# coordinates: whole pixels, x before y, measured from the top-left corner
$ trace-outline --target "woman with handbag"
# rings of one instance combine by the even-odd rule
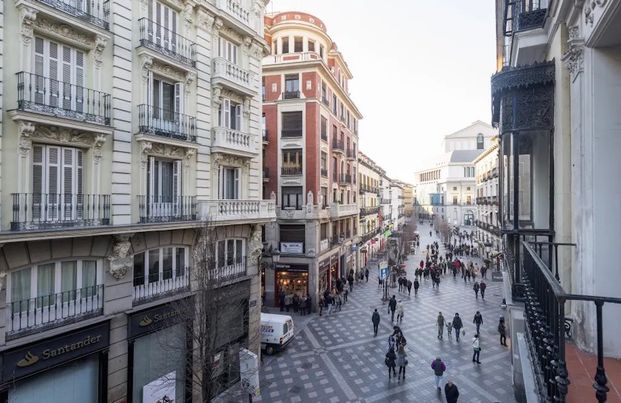
[[[481,351],[479,335],[475,334],[472,342],[473,350],[473,356],[472,361],[478,363],[476,364],[480,364],[479,356]]]
[[[395,349],[391,347],[385,357],[385,364],[388,368],[389,380],[390,380],[392,376],[396,375],[396,369],[395,371],[396,361],[396,355],[394,350]]]
[[[399,345],[397,352],[396,364],[399,368],[398,375],[398,379],[400,378],[402,373],[403,373],[403,379],[405,379],[406,366],[408,365],[407,355],[404,348],[404,345]]]

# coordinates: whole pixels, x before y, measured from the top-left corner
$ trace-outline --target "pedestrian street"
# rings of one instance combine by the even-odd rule
[[[501,315],[501,283],[492,281],[488,273],[486,300],[475,299],[472,283],[465,284],[458,274],[455,280],[452,275],[443,275],[439,290],[432,288],[430,280],[422,281],[417,297],[397,292],[397,288],[390,288],[390,295],[394,294],[404,303],[405,317],[401,326],[407,341],[406,350],[409,362],[405,381],[389,380],[383,359],[388,347],[387,338],[393,332],[387,305],[381,301],[382,290],[378,288],[377,269],[373,269],[367,283],[356,283],[342,311],[328,316],[315,314],[303,329],[299,329],[295,339],[285,352],[270,357],[266,356],[261,369],[261,402],[428,402],[445,401],[435,388],[433,372],[430,367],[432,360],[439,355],[448,367],[443,380],[451,379],[459,388],[461,402],[514,402],[511,383],[510,350],[500,345],[497,330],[498,319]],[[445,328],[443,341],[437,339],[436,317],[441,310],[447,320],[451,320],[455,312],[460,312],[466,333],[459,343],[447,336]],[[481,365],[473,364],[471,342],[476,328],[471,320],[478,309],[482,313],[484,322],[481,328]],[[378,308],[381,318],[378,336],[373,338],[371,315],[374,308]],[[437,237],[429,238],[429,226],[419,226],[421,249]],[[413,269],[422,257],[420,253],[407,259],[408,278],[414,280]]]

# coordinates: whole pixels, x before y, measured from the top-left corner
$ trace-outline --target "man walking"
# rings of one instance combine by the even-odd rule
[[[420,286],[420,284],[418,280],[419,279],[415,279],[414,283],[413,284],[415,292],[415,296],[417,296],[417,293]]]
[[[435,378],[436,386],[439,392],[441,391],[441,386],[440,386],[443,374],[446,370],[446,366],[445,365],[442,361],[440,357],[438,357],[432,362],[431,367],[434,372],[435,376]]]
[[[500,335],[500,344],[506,347],[507,347],[506,340],[506,329],[504,317],[500,317],[499,323],[498,326],[498,331]]]
[[[393,295],[389,302],[389,310],[391,314],[391,323],[394,322],[394,318],[397,302],[395,296],[396,295]]]
[[[452,322],[453,328],[455,329],[456,341],[458,341],[459,343],[460,334],[463,324],[461,318],[460,318],[458,313],[455,313],[455,315]]]
[[[478,363],[476,364],[481,364],[479,359],[480,351],[481,351],[480,344],[479,334],[475,334],[472,342],[473,350],[473,356],[472,361]]]
[[[378,309],[375,309],[372,315],[372,321],[373,325],[374,337],[377,336],[378,328],[380,320],[380,316],[377,310]]]
[[[442,312],[439,312],[437,319],[437,321],[438,333],[437,338],[441,340],[443,339],[443,329],[444,331],[445,320],[442,314]]]
[[[401,301],[399,301],[396,308],[397,318],[397,323],[400,324],[401,324],[404,314],[404,309],[403,305]]]
[[[474,316],[473,321],[473,322],[476,326],[476,334],[479,335],[480,333],[480,327],[483,322],[482,316],[480,312],[478,311],[477,310]]]
[[[411,295],[411,291],[412,287],[413,284],[411,280],[407,280],[407,284],[408,294],[409,297]]]
[[[450,380],[448,380],[444,388],[445,394],[445,396],[447,403],[457,403],[459,395],[459,392],[457,386]]]
[[[484,301],[485,298],[485,291],[487,286],[485,282],[483,281],[481,281],[480,284],[480,290],[481,296]]]
[[[369,276],[369,272],[368,268],[365,268],[365,273],[364,273],[366,280],[367,284],[368,282]]]
[[[475,281],[474,286],[473,284],[473,289],[475,293],[476,298],[478,299],[478,295],[480,288],[480,287],[479,283]]]

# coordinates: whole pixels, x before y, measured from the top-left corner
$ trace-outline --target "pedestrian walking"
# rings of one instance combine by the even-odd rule
[[[369,276],[369,272],[368,268],[365,268],[365,270],[364,274],[366,278],[366,282],[368,283]]]
[[[324,297],[322,296],[320,296],[319,303],[319,315],[322,316],[323,310],[325,304]]]
[[[372,321],[373,325],[374,337],[377,336],[378,328],[380,321],[380,316],[377,310],[378,309],[375,309],[372,315]]]
[[[440,357],[436,357],[436,359],[432,362],[431,367],[434,372],[435,377],[435,381],[437,389],[440,393],[441,389],[441,386],[440,386],[443,374],[446,370],[446,365],[442,361]]]
[[[504,346],[507,346],[506,341],[506,330],[505,321],[504,317],[500,317],[499,323],[498,326],[498,330],[500,337],[500,344]]]
[[[400,324],[401,324],[404,314],[404,309],[403,305],[401,301],[398,301],[397,308],[396,306],[397,319],[397,323]]]
[[[420,281],[419,283],[418,279],[415,279],[414,283],[413,284],[415,292],[415,296],[417,296],[417,293],[420,286]]]
[[[483,319],[481,313],[478,311],[476,311],[476,312],[473,319],[473,323],[475,324],[476,328],[476,334],[479,335],[480,333],[480,327],[483,322]]]
[[[463,324],[461,318],[460,318],[458,313],[455,313],[455,315],[452,322],[452,325],[455,330],[456,337],[456,341],[459,341],[461,329],[463,328]]]
[[[279,300],[280,310],[281,312],[284,311],[285,305],[285,298],[286,296],[284,291],[281,291],[280,295],[279,296]]]
[[[402,376],[403,381],[405,378],[406,367],[408,363],[407,356],[404,345],[402,344],[398,346],[396,364],[399,368],[398,375],[398,379]]]
[[[484,301],[485,298],[485,291],[487,286],[485,282],[483,281],[481,281],[480,284],[480,290],[481,296]]]
[[[344,297],[344,303],[346,303],[348,299],[348,295],[349,293],[348,289],[345,289],[343,293]]]
[[[437,338],[441,340],[443,339],[443,332],[445,324],[445,319],[442,313],[443,312],[439,312],[437,319],[437,323],[438,333]]]
[[[393,295],[389,302],[388,307],[391,314],[391,323],[394,322],[394,318],[397,302],[395,296],[396,295]]]
[[[385,364],[388,368],[389,380],[390,380],[392,376],[396,376],[396,369],[395,371],[396,363],[396,355],[393,347],[390,347],[385,357]]]
[[[445,394],[445,396],[447,403],[457,403],[459,395],[459,392],[457,386],[449,379],[446,384],[444,388]]]
[[[452,328],[452,323],[451,321],[447,321],[445,327],[446,325],[447,330],[447,334],[449,339],[449,341],[452,335],[452,331],[453,327]]]
[[[411,280],[408,280],[407,282],[408,296],[412,295],[411,294],[411,292],[412,286],[413,284]]]
[[[479,283],[475,281],[474,286],[473,284],[473,289],[475,293],[476,298],[478,299],[478,295],[480,288],[480,287]]]
[[[473,350],[473,356],[472,361],[478,363],[476,364],[481,364],[480,361],[480,353],[481,349],[480,344],[479,334],[475,334],[473,338],[472,344]]]
[[[311,297],[309,294],[306,298],[305,302],[306,308],[306,314],[311,314],[312,308],[312,302]]]

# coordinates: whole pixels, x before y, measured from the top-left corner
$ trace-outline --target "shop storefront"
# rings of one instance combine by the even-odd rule
[[[128,352],[129,358],[128,381],[128,403],[135,403],[165,401],[165,396],[177,402],[182,402],[192,393],[187,381],[191,380],[190,367],[191,357],[188,346],[191,342],[190,328],[178,312],[179,306],[164,304],[132,314],[129,318],[128,331],[129,347]],[[182,302],[183,306],[190,306],[191,302]]]
[[[278,296],[283,292],[287,295],[292,294],[296,294],[301,297],[308,295],[308,264],[293,264],[281,263],[276,265],[276,275],[275,280],[276,282],[275,287]]]
[[[109,340],[109,321],[100,324],[50,338],[2,353],[2,373],[0,399],[4,402],[16,403],[27,402],[105,402],[107,389],[107,368]]]
[[[319,293],[322,294],[325,290],[329,289],[329,280],[330,258],[322,260],[319,264]]]
[[[336,281],[339,276],[339,259],[338,255],[334,255],[332,256],[331,257],[330,264],[330,268],[329,272],[328,279],[329,288],[331,289],[336,287]]]

